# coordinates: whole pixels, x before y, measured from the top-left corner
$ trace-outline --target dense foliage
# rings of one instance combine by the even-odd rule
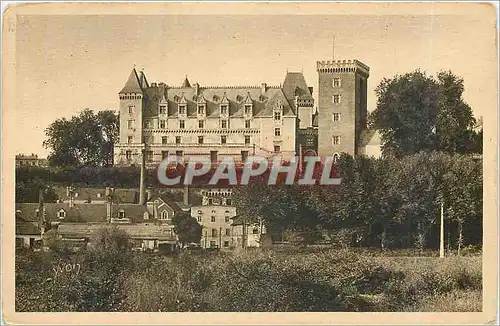
[[[370,116],[370,124],[381,131],[384,153],[399,156],[415,154],[423,150],[430,151],[434,150],[452,153],[482,153],[482,131],[477,132],[474,130],[477,122],[470,107],[463,99],[464,83],[463,79],[455,75],[451,71],[441,72],[435,78],[417,70],[416,71],[383,79],[376,89],[377,101],[377,106]]]
[[[372,255],[371,253],[340,250],[302,250],[292,249],[205,256],[185,253],[177,257],[169,257],[138,253],[132,256],[126,249],[115,251],[120,245],[113,245],[103,253],[83,252],[76,254],[66,254],[62,252],[39,252],[16,255],[16,311],[133,311],[155,312],[162,311],[357,311],[411,311],[428,310],[431,301],[431,311],[481,311],[481,256],[439,258],[429,257],[405,257]],[[59,266],[80,262],[81,268],[60,271]],[[452,303],[449,298],[456,298]]]
[[[202,233],[202,227],[195,218],[191,216],[188,212],[181,212],[176,214],[175,214],[172,221],[174,225],[174,232],[178,237],[179,241],[182,245],[186,245],[190,243],[199,243],[201,239]]]
[[[405,247],[436,248],[438,244],[440,210],[441,200],[444,204],[445,227],[451,247],[459,247],[465,244],[482,244],[482,161],[465,155],[450,155],[436,152],[428,153],[421,152],[398,160],[390,156],[379,159],[342,155],[340,161],[340,174],[342,181],[340,186],[302,186],[298,185],[269,187],[264,185],[241,186],[234,189],[234,201],[239,213],[250,219],[262,218],[270,233],[279,234],[284,230],[293,230],[316,239],[319,234],[337,241],[343,238],[342,233],[347,233],[346,245],[390,247]]]
[[[85,109],[79,114],[68,119],[64,118],[58,119],[51,124],[45,131],[47,137],[43,144],[47,148],[51,150],[48,159],[50,166],[71,166],[75,167],[90,166],[107,166],[112,164],[113,160],[113,148],[115,143],[118,139],[119,127],[119,117],[111,110],[106,110],[95,113],[89,109]]]

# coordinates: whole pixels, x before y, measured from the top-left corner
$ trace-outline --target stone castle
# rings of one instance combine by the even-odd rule
[[[379,143],[374,132],[367,130],[367,82],[369,75],[369,67],[357,60],[317,61],[318,85],[318,102],[316,106],[313,97],[313,87],[308,86],[302,72],[287,72],[283,84],[274,87],[263,82],[260,86],[202,86],[197,83],[191,84],[187,77],[180,86],[171,86],[164,83],[149,83],[144,72],[133,69],[119,94],[120,108],[120,122],[119,141],[114,150],[114,164],[118,166],[140,165],[143,157],[148,167],[153,167],[170,154],[185,157],[204,155],[209,156],[214,164],[229,156],[233,156],[236,162],[244,162],[247,156],[256,155],[268,158],[279,156],[284,160],[303,152],[337,157],[342,153],[380,156]]]

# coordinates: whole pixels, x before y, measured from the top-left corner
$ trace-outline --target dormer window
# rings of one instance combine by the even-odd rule
[[[123,209],[118,212],[118,217],[121,218],[125,218],[125,212]]]
[[[252,105],[250,104],[245,104],[244,109],[245,115],[250,115],[252,112]]]
[[[64,219],[66,217],[66,213],[62,208],[60,211],[59,209],[58,216],[60,219]]]
[[[228,113],[228,105],[226,104],[224,104],[220,106],[221,114],[222,115],[227,115]]]
[[[280,121],[281,119],[281,112],[279,111],[275,111],[274,114],[274,120],[276,121]]]
[[[204,115],[205,113],[205,105],[203,104],[199,105],[198,106],[198,114],[200,115]]]
[[[198,214],[202,214],[202,211],[200,210],[197,211]]]
[[[186,114],[186,105],[182,105],[184,104],[180,105],[179,106],[179,114],[183,115]]]
[[[159,109],[159,113],[162,114],[166,114],[166,107],[167,109],[166,105],[161,105]]]
[[[97,198],[101,198],[102,196],[102,194],[101,193],[97,193],[96,197],[97,195]]]
[[[162,220],[166,220],[170,219],[168,217],[168,213],[167,211],[163,211],[161,215],[161,218]]]

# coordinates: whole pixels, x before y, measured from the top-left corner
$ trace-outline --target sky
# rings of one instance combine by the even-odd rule
[[[283,82],[287,71],[302,71],[308,84],[314,88],[313,95],[317,95],[317,82],[316,61],[336,59],[357,59],[371,67],[368,83],[368,109],[373,110],[376,106],[375,87],[385,78],[419,69],[433,75],[442,70],[449,70],[464,78],[465,90],[464,98],[471,106],[476,116],[482,116],[496,103],[497,67],[494,23],[477,15],[366,15],[93,15],[32,15],[19,18],[16,31],[16,58],[15,147],[16,153],[34,153],[45,158],[49,151],[42,146],[47,126],[56,119],[71,116],[86,108],[97,110],[117,109],[119,104],[118,93],[126,81],[132,68],[143,69],[150,83],[163,81],[168,85],[180,86],[186,74],[192,83],[197,82],[202,86],[229,85],[260,85],[263,81],[273,86]]]

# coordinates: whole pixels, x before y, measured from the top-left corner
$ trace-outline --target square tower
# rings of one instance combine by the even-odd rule
[[[369,76],[369,67],[357,60],[335,60],[333,61],[317,61],[317,71],[319,76],[318,93],[318,154],[324,156],[332,156],[336,154],[346,153],[356,156],[361,132],[366,129],[367,111],[367,80]]]

